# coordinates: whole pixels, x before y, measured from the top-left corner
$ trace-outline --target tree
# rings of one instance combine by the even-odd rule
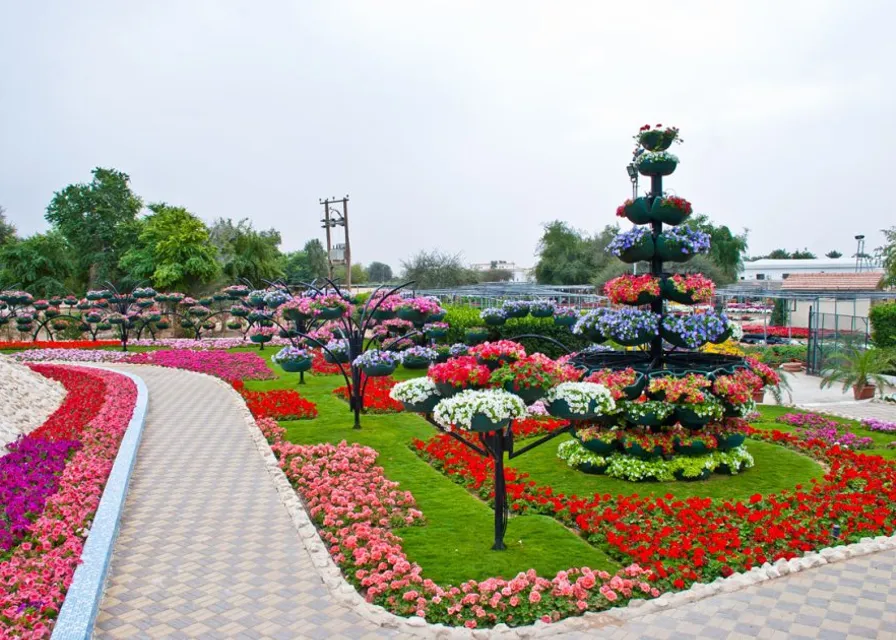
[[[149,206],[151,213],[141,221],[138,238],[134,247],[125,253],[121,261],[121,267],[128,272],[133,280],[150,279],[154,287],[199,292],[206,284],[215,280],[220,275],[220,268],[216,258],[216,248],[210,244],[208,229],[200,219],[182,207],[170,206],[164,203],[157,203]]]
[[[232,219],[218,218],[209,229],[210,242],[217,248],[217,258],[226,279],[232,282],[245,278],[252,282],[257,286],[262,286],[264,280],[273,280],[284,276],[283,257],[279,249],[281,241],[280,233],[275,228],[257,232],[248,219],[243,219],[234,224]]]
[[[369,280],[375,283],[383,283],[391,281],[393,277],[392,269],[389,265],[380,262],[374,261],[367,268]]]
[[[896,226],[881,230],[885,237],[886,243],[883,247],[878,248],[876,251],[882,262],[886,275],[886,284],[891,286],[896,285]]]
[[[815,259],[818,257],[813,253],[805,249],[801,250],[803,251],[798,250],[794,251],[791,255],[791,259]]]
[[[369,279],[367,270],[363,266],[362,264],[356,263],[351,265],[351,281],[353,286],[366,283]],[[344,265],[338,265],[334,267],[334,279],[340,281],[346,281]]]
[[[0,247],[0,262],[3,266],[0,276],[0,281],[24,289],[38,297],[47,297],[55,295],[65,295],[69,292],[74,268],[73,254],[66,240],[60,233],[52,231],[45,234],[36,234],[21,240],[13,240]]]
[[[116,279],[119,275],[119,261],[136,239],[137,226],[136,219],[143,206],[141,199],[131,191],[128,175],[113,169],[98,168],[92,170],[93,180],[88,184],[73,184],[56,193],[47,208],[45,217],[50,224],[63,235],[73,250],[76,261],[76,277],[83,286],[92,287],[108,279]]]
[[[447,254],[434,250],[429,252],[421,251],[407,261],[401,261],[404,272],[403,278],[407,281],[413,281],[417,289],[423,289],[451,287],[474,283],[478,282],[478,275],[475,271],[464,266],[461,261],[460,254]]]
[[[782,249],[775,249],[765,257],[769,259],[791,259],[792,257],[789,251]]]
[[[513,280],[513,272],[507,269],[495,268],[491,268],[482,272],[481,271],[479,276],[481,282],[505,282]]]
[[[842,257],[843,255],[842,253],[836,250],[833,250],[825,254],[826,257],[832,259],[836,259]]]
[[[309,283],[316,279],[327,277],[327,266],[326,253],[319,240],[314,239],[306,242],[304,249],[286,254],[283,259],[284,278],[288,284]]]
[[[715,278],[717,284],[728,284],[736,281],[738,274],[743,268],[744,258],[748,244],[748,230],[744,230],[740,235],[734,235],[726,225],[714,225],[705,214],[690,217],[686,224],[710,235],[710,252],[707,257],[719,269],[719,277]]]
[[[16,239],[16,229],[14,225],[7,220],[5,213],[5,209],[0,205],[0,247]]]

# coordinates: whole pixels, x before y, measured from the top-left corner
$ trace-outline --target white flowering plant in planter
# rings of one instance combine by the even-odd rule
[[[435,396],[440,396],[434,381],[427,377],[420,377],[400,382],[394,385],[390,391],[390,397],[394,400],[407,404],[418,405],[426,402]]]
[[[564,382],[550,389],[544,401],[548,405],[556,401],[565,401],[572,413],[605,415],[615,412],[616,404],[609,389],[602,385],[590,382]]]
[[[486,390],[465,390],[456,395],[441,401],[436,405],[433,414],[434,421],[446,430],[460,429],[467,431],[473,430],[473,421],[475,417],[481,416],[493,423],[499,423],[512,419],[527,417],[527,407],[519,396],[500,389],[488,389]]]

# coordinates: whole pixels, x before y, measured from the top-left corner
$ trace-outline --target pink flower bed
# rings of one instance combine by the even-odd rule
[[[114,373],[89,369],[76,369],[82,376],[96,381],[95,390],[105,390],[105,400],[102,406],[80,435],[82,446],[68,461],[59,478],[57,491],[48,497],[42,512],[32,525],[27,536],[0,561],[0,638],[44,638],[49,636],[80,558],[85,538],[84,533],[90,525],[125,431],[131,418],[136,400],[136,387],[131,380]],[[45,366],[41,371],[51,374],[56,368],[67,372],[67,368]]]
[[[442,586],[423,576],[421,567],[409,561],[401,546],[402,541],[393,529],[423,523],[423,514],[417,509],[413,496],[385,477],[383,468],[375,466],[377,453],[372,449],[343,441],[339,445],[325,444],[302,446],[284,442],[274,443],[273,448],[285,473],[305,501],[334,560],[341,568],[347,580],[361,590],[369,602],[376,603],[399,615],[423,617],[428,621],[472,628],[489,627],[501,622],[514,626],[529,624],[539,619],[548,622],[587,611],[606,609],[631,599],[656,597],[661,592],[649,583],[650,572],[634,564],[614,575],[584,567],[562,571],[551,579],[539,577],[533,569],[509,579],[492,578],[482,581],[471,580],[456,586]],[[267,436],[277,438],[269,428],[261,427]]]
[[[248,379],[253,380],[273,379],[275,375],[260,356],[254,353],[243,352],[231,353],[216,351],[163,350],[136,354],[128,358],[127,362],[133,364],[145,364],[182,369],[212,375],[229,382]]]

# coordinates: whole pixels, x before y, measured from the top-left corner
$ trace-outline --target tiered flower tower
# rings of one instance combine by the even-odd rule
[[[680,275],[665,272],[667,262],[683,263],[710,249],[709,235],[686,224],[692,210],[689,201],[664,193],[663,178],[675,171],[679,159],[667,150],[678,138],[678,129],[645,127],[638,133],[635,165],[639,173],[651,179],[649,195],[624,202],[616,213],[636,226],[616,238],[608,249],[626,263],[649,262],[649,274],[623,276],[607,283],[606,291],[611,301],[624,307],[617,310],[595,310],[580,319],[574,330],[600,343],[610,340],[637,351],[612,351],[581,354],[572,360],[590,373],[585,380],[601,383],[611,390],[617,408],[574,434],[574,440],[561,445],[559,454],[572,466],[588,472],[605,473],[630,480],[698,480],[707,478],[711,472],[736,473],[754,464],[743,444],[745,437],[745,417],[753,408],[753,398],[767,384],[775,384],[776,376],[769,368],[740,358],[699,352],[706,343],[722,343],[732,335],[728,317],[709,308],[693,308],[711,303],[715,284],[700,274]],[[681,305],[683,311],[674,311],[672,305]]]
[[[639,146],[636,165],[640,173],[651,178],[650,195],[626,202],[617,213],[635,223],[635,228],[618,236],[608,249],[626,263],[650,262],[649,274],[627,275],[608,283],[607,294],[618,307],[597,309],[577,318],[573,330],[597,343],[575,355],[553,360],[539,353],[527,354],[522,345],[512,341],[483,342],[429,368],[427,377],[401,382],[392,389],[392,397],[403,403],[407,410],[424,414],[432,425],[493,462],[495,507],[494,550],[503,549],[508,517],[503,463],[569,432],[573,437],[560,444],[558,455],[576,469],[634,481],[702,480],[714,472],[737,473],[754,463],[744,446],[747,414],[753,409],[753,396],[778,379],[774,372],[753,360],[698,351],[708,342],[724,342],[732,331],[724,314],[696,306],[712,302],[713,283],[699,274],[675,275],[664,272],[666,262],[683,262],[710,249],[708,235],[685,224],[691,211],[689,202],[663,193],[663,177],[673,172],[679,160],[666,150],[678,139],[678,129],[646,128],[636,136]],[[547,301],[531,301],[483,311],[483,321],[496,325],[538,309],[539,316],[566,319],[568,314],[551,313]],[[532,434],[515,434],[515,421],[530,415],[535,407],[567,422],[519,445],[514,441]],[[671,304],[685,305],[678,312]]]

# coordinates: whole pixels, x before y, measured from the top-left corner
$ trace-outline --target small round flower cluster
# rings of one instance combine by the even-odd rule
[[[708,312],[683,315],[674,315],[666,316],[663,320],[663,329],[679,337],[689,348],[696,349],[706,343],[718,340],[728,331],[728,320],[726,314],[707,311]]]
[[[686,227],[674,227],[663,232],[667,242],[671,242],[679,246],[682,253],[688,255],[707,254],[710,250],[710,235],[704,232]]]
[[[464,430],[472,429],[473,418],[478,415],[484,416],[493,423],[500,423],[509,419],[521,418],[527,416],[527,409],[525,403],[517,396],[504,390],[489,389],[485,390],[465,390],[456,395],[441,401],[436,406],[433,413],[433,419],[441,426],[448,431],[458,428]]]
[[[613,340],[627,342],[648,336],[656,335],[659,328],[659,316],[649,311],[632,308],[624,308],[606,313],[601,317],[600,324],[601,333],[606,337]]]

